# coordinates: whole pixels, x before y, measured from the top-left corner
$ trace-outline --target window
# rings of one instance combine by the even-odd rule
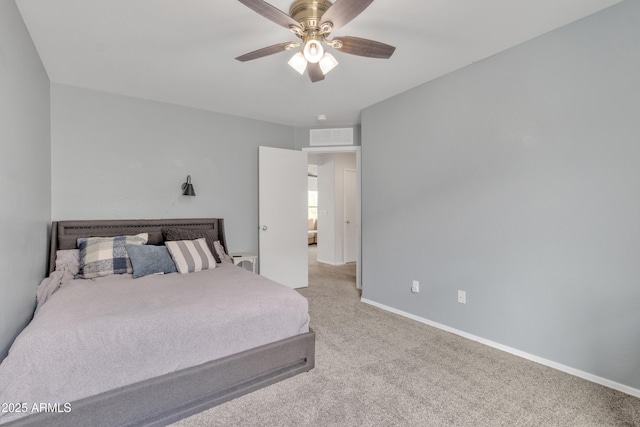
[[[308,193],[308,218],[311,219],[317,219],[318,217],[318,192],[309,190]]]

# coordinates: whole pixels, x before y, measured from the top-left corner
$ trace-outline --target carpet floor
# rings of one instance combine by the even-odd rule
[[[312,328],[316,331],[316,365],[313,370],[236,399],[175,423],[174,427],[213,426],[640,426],[640,399],[625,394],[394,314],[360,302],[360,293],[355,286],[355,265],[333,266],[316,263],[314,247],[310,247],[309,288],[299,290],[309,301]]]

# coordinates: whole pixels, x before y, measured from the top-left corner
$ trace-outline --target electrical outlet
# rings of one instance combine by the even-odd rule
[[[466,304],[466,291],[460,290],[458,290],[458,302],[462,304]]]
[[[411,291],[411,292],[415,293],[419,293],[419,281],[415,280],[414,279],[412,284]]]

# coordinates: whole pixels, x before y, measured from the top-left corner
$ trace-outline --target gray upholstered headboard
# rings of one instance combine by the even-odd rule
[[[49,263],[49,274],[55,270],[56,250],[75,249],[77,238],[84,237],[110,237],[122,235],[131,235],[141,233],[149,233],[148,245],[161,245],[164,241],[162,233],[162,228],[173,227],[204,230],[212,230],[217,233],[217,238],[228,252],[225,235],[223,219],[198,219],[161,219],[139,220],[95,220],[57,221],[52,223],[51,239]]]

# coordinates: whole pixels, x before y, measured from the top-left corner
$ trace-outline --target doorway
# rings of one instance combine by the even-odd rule
[[[355,265],[355,284],[358,289],[362,288],[360,269],[361,260],[360,235],[360,147],[311,147],[302,149],[308,153],[309,163],[317,174],[317,187],[318,201],[316,210],[317,220],[317,235],[315,245],[312,249],[319,262],[328,266],[341,266],[347,264]]]

